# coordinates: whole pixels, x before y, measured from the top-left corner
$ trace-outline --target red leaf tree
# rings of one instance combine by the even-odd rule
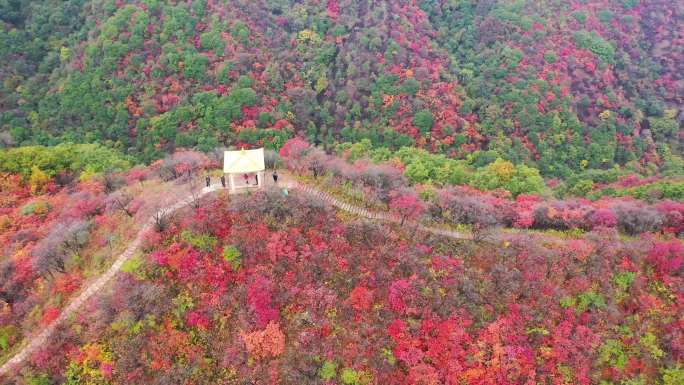
[[[415,192],[407,190],[395,190],[390,193],[390,209],[398,213],[401,218],[401,225],[403,225],[407,219],[412,221],[418,219],[423,213],[425,209],[425,205],[419,198]]]

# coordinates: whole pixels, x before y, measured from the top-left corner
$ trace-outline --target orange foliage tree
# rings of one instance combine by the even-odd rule
[[[285,346],[285,336],[280,329],[279,323],[269,322],[265,329],[249,333],[242,331],[241,330],[240,335],[244,342],[251,358],[257,359],[274,358],[283,353]]]

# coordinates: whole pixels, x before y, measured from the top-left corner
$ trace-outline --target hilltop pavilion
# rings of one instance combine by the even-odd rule
[[[265,170],[264,151],[263,147],[258,149],[247,150],[243,149],[234,151],[224,151],[224,164],[223,171],[228,177],[231,191],[242,188],[262,188],[265,181],[264,176]],[[236,174],[239,177],[235,178]]]

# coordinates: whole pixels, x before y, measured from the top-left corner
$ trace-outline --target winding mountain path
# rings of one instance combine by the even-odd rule
[[[0,367],[0,377],[5,376],[12,377],[25,362],[31,354],[47,343],[49,338],[58,326],[66,321],[89,299],[107,284],[120,270],[125,262],[133,256],[142,242],[143,234],[154,226],[155,220],[152,216],[141,228],[136,237],[118,257],[109,269],[90,284],[66,306],[55,320],[36,335],[30,336],[18,352]],[[387,212],[372,211],[349,204],[311,186],[295,181],[290,175],[281,175],[278,186],[297,190],[316,198],[337,208],[364,218],[400,224],[402,221],[400,216]],[[405,221],[404,225],[410,226],[418,231],[422,231],[455,239],[466,240],[472,240],[472,235],[459,232],[425,226],[415,221]],[[190,204],[200,197],[222,189],[220,185],[213,185],[203,189],[199,194],[189,195],[172,205],[161,210],[166,214],[170,214]],[[248,188],[234,192],[241,193],[250,191]],[[267,177],[268,185],[273,185]]]
[[[58,326],[64,322],[90,298],[111,280],[120,270],[124,263],[134,255],[141,243],[143,234],[154,225],[154,217],[151,217],[142,227],[139,231],[136,237],[120,255],[116,259],[110,268],[89,285],[63,309],[59,316],[49,325],[36,335],[30,337],[21,349],[11,358],[0,367],[0,377],[5,376],[11,376],[15,374],[11,370],[17,370],[33,352],[47,343],[48,339]],[[160,210],[164,213],[170,214],[181,208],[186,206],[194,201],[198,196],[194,196],[190,195],[172,205]],[[204,189],[197,195],[202,196],[217,190],[220,188],[215,185]]]
[[[338,199],[329,194],[308,185],[296,182],[289,182],[291,187],[295,188],[309,195],[316,197],[325,202],[333,206],[356,215],[370,219],[394,223],[401,224],[403,219],[397,214],[388,212],[372,211],[358,207]],[[466,233],[445,229],[426,226],[416,221],[406,220],[403,224],[408,227],[413,228],[416,230],[460,240],[473,240],[472,235]]]

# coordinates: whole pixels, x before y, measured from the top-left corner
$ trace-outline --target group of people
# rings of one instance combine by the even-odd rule
[[[211,178],[208,174],[206,177],[205,175],[205,181],[206,187],[210,187],[211,183]],[[221,183],[223,188],[227,187],[226,186],[226,183],[225,176],[222,175],[220,178]]]
[[[243,173],[243,178],[245,182],[246,185],[249,185],[249,175],[245,173],[244,175]],[[254,174],[255,180],[255,185],[258,185],[259,181],[258,180],[258,173],[256,173]]]
[[[273,170],[272,177],[275,184],[277,184],[278,179],[278,175],[277,170]],[[206,187],[209,187],[211,184],[211,178],[208,174],[205,178]],[[224,174],[220,178],[221,184],[224,189],[226,186],[226,179]],[[245,173],[243,176],[246,185],[249,185],[249,175]],[[255,186],[259,186],[258,174],[254,174],[255,180]]]

